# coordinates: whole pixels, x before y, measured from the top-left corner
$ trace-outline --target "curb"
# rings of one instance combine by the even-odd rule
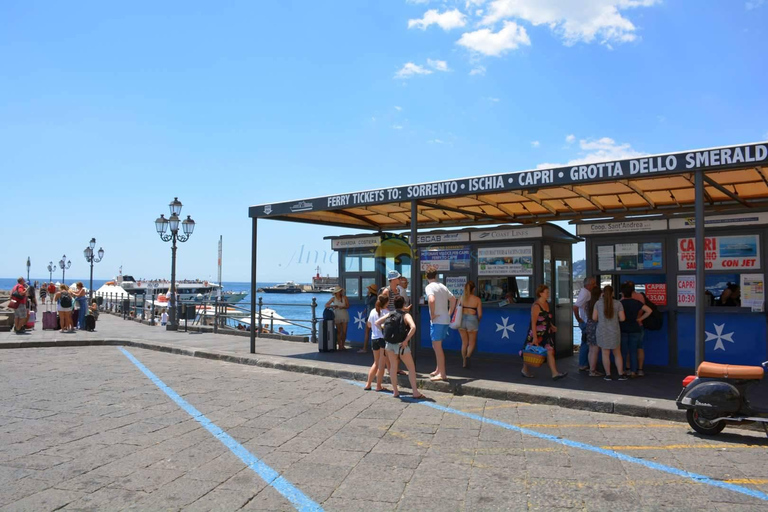
[[[545,394],[531,386],[523,386],[530,389],[510,389],[510,385],[493,382],[487,384],[452,382],[433,382],[426,378],[416,378],[419,389],[505,401],[523,402],[533,404],[555,406],[570,409],[680,422],[685,422],[685,417],[672,401],[668,401],[621,396],[618,400],[611,395],[602,396],[598,393],[590,393],[594,398],[585,397],[583,392],[572,390],[548,390],[559,394]],[[239,355],[222,353],[204,349],[191,349],[163,343],[123,339],[90,339],[89,340],[25,341],[0,343],[0,350],[7,349],[94,346],[123,346],[244,365],[363,382],[367,381],[367,372],[344,369],[327,368],[308,363],[304,364],[289,362],[278,356]],[[398,385],[410,388],[407,376],[398,376]]]

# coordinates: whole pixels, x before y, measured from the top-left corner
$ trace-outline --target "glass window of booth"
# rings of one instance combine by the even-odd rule
[[[343,255],[343,280],[342,285],[348,298],[352,300],[359,299],[363,299],[367,294],[366,287],[370,284],[375,283],[375,259],[373,251],[363,251],[361,252],[351,252]]]
[[[505,301],[508,302],[532,302],[533,291],[531,288],[531,276],[505,276],[503,277],[480,277],[478,280],[478,286],[476,292],[483,302]]]
[[[487,302],[497,301],[518,302],[532,302],[533,250],[533,245],[520,246],[478,248],[477,255],[478,281],[477,292],[482,301]]]
[[[345,293],[347,297],[354,298],[360,298],[360,277],[346,277],[344,283]]]

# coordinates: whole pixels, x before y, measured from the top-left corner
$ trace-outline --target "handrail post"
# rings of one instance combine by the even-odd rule
[[[316,297],[313,296],[311,306],[312,319],[311,336],[311,343],[318,343],[317,332],[317,315],[316,317],[317,302]]]
[[[214,301],[214,321],[213,330],[214,334],[218,333],[218,311],[219,306],[218,301]]]
[[[274,333],[274,312],[271,312],[270,315],[270,333]]]
[[[257,336],[261,337],[260,336],[262,328],[262,314],[263,298],[259,296],[258,305],[258,325]]]
[[[153,326],[155,325],[155,293],[154,288],[152,294],[151,314],[150,325]]]

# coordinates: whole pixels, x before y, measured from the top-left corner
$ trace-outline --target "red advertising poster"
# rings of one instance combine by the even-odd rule
[[[706,237],[704,249],[705,265],[706,269],[720,270],[741,269],[760,269],[760,243],[758,235],[744,235],[742,236],[730,236]],[[695,242],[693,238],[679,238],[678,243],[678,270],[696,270],[696,253]]]
[[[658,306],[667,306],[667,288],[666,284],[645,284],[645,293],[649,300]]]

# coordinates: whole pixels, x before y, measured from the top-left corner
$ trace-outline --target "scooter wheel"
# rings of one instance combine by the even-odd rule
[[[701,434],[713,436],[719,434],[726,427],[726,422],[722,420],[715,422],[713,422],[705,418],[697,411],[693,409],[689,409],[687,412],[687,420],[690,426],[697,432]]]

